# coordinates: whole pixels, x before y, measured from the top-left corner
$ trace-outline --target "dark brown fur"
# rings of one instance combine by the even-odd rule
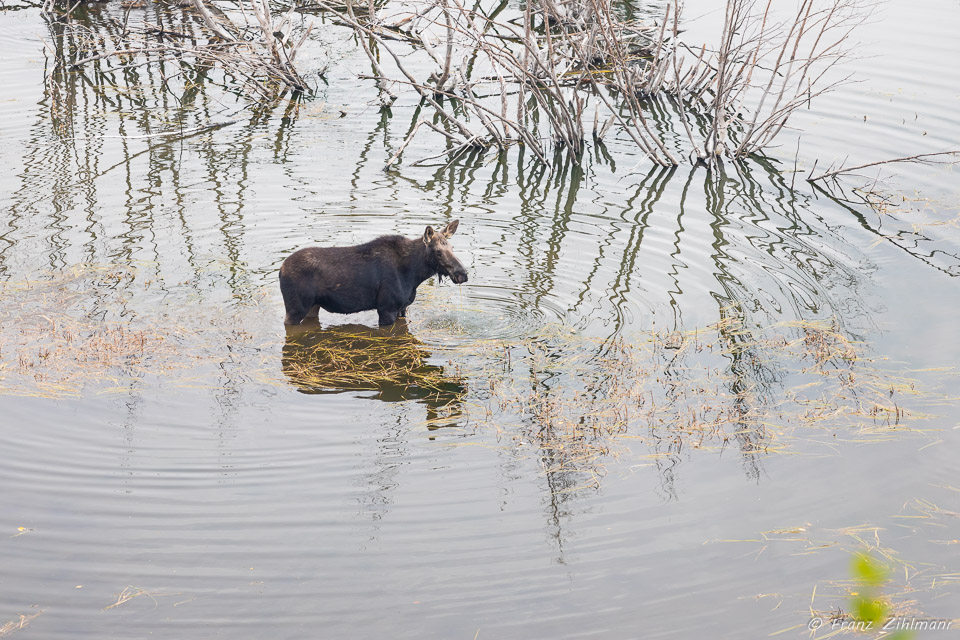
[[[447,240],[457,229],[459,221],[453,221],[438,233],[428,226],[422,238],[410,239],[398,235],[381,237],[364,244],[347,247],[313,247],[300,250],[290,255],[283,263],[280,270],[280,285],[286,311],[285,324],[298,324],[306,317],[321,308],[334,313],[352,313],[374,309],[378,311],[380,325],[393,324],[398,317],[405,317],[407,307],[414,301],[418,285],[433,275],[446,276],[458,284],[467,281],[466,270],[453,253]]]

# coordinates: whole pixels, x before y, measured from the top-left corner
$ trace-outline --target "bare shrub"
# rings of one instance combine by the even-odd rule
[[[238,5],[245,19],[242,24],[235,24],[222,12],[205,4],[202,0],[192,0],[194,19],[177,21],[176,25],[154,23],[146,18],[130,20],[134,6],[127,6],[122,18],[114,17],[101,21],[72,19],[75,3],[64,10],[53,0],[45,0],[44,11],[51,26],[52,46],[48,45],[46,50],[54,52],[56,65],[65,70],[78,70],[98,61],[108,60],[113,63],[110,71],[169,61],[221,68],[229,77],[234,78],[252,94],[269,100],[286,91],[301,93],[308,89],[306,82],[294,65],[296,55],[313,30],[313,24],[301,25],[297,15],[290,9],[278,19],[272,15],[268,0],[249,0]],[[63,40],[69,41],[69,46],[63,46]],[[248,7],[253,17],[247,14]]]
[[[420,118],[386,166],[396,163],[412,138],[425,126],[444,135],[451,143],[442,155],[456,154],[468,147],[524,144],[545,162],[548,142],[578,158],[587,139],[587,113],[593,112],[593,135],[598,143],[613,124],[657,165],[678,165],[674,139],[678,134],[690,141],[692,160],[712,164],[722,158],[741,159],[769,146],[795,110],[850,78],[835,79],[829,72],[850,53],[849,34],[868,14],[858,0],[803,0],[795,12],[786,14],[770,0],[763,4],[750,0],[728,0],[718,46],[711,50],[705,43],[693,49],[680,38],[681,5],[678,0],[666,5],[659,24],[622,19],[613,0],[539,1],[525,4],[522,15],[506,16],[503,4],[490,13],[450,0],[369,6],[361,17],[349,2],[341,9],[321,0],[317,5],[357,32],[372,66],[383,106],[394,103],[394,88],[413,88],[445,125],[442,130],[427,118]],[[429,71],[416,76],[405,56],[419,53],[432,62],[416,66]],[[384,54],[393,68],[384,68]]]

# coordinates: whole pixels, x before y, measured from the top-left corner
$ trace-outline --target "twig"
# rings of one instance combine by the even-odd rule
[[[912,156],[891,159],[872,162],[847,168],[842,168],[835,170],[826,172],[816,176],[809,175],[806,179],[809,182],[814,182],[834,177],[841,174],[850,173],[862,169],[887,164],[903,162],[933,162],[925,159],[940,156],[960,156],[960,150],[946,151],[920,154]]]
[[[202,0],[193,0],[194,5],[207,27],[212,31],[220,38],[229,42],[233,42],[237,40],[235,36],[227,31],[221,23],[217,21],[204,4]]]

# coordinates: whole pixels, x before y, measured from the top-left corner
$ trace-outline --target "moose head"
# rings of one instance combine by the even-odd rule
[[[466,269],[454,254],[448,239],[457,231],[459,220],[454,220],[443,229],[438,232],[431,226],[427,226],[423,236],[423,241],[430,253],[431,261],[435,263],[438,275],[441,279],[445,276],[450,278],[454,283],[461,284],[468,280]]]

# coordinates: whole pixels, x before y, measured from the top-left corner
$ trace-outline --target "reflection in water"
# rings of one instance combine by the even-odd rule
[[[446,372],[444,367],[428,363],[429,353],[418,339],[411,334],[405,320],[401,319],[392,326],[374,328],[353,324],[335,326],[323,329],[308,324],[286,327],[287,335],[282,354],[282,370],[288,379],[301,393],[312,394],[337,393],[347,391],[374,391],[369,397],[388,402],[419,400],[427,407],[427,424],[433,429],[442,421],[454,421],[462,414],[461,403],[467,389],[462,379]]]
[[[121,317],[148,316],[160,327],[197,303],[227,310],[275,289],[275,268],[285,253],[308,242],[345,243],[418,226],[421,219],[463,217],[474,246],[476,281],[462,290],[471,317],[429,325],[445,331],[456,325],[459,340],[504,340],[514,405],[526,441],[535,444],[549,489],[551,522],[556,529],[576,488],[599,485],[610,435],[643,430],[666,498],[675,497],[675,475],[693,439],[715,427],[687,418],[709,399],[698,390],[702,371],[717,368],[710,390],[723,398],[711,420],[724,423],[749,478],[760,479],[760,459],[771,441],[763,417],[785,394],[781,354],[765,348],[764,328],[783,321],[826,321],[850,341],[871,335],[877,300],[869,280],[876,267],[848,233],[850,212],[868,233],[888,238],[887,230],[840,201],[829,211],[794,186],[766,157],[710,174],[698,168],[660,168],[624,176],[621,167],[637,164],[614,137],[587,149],[579,164],[563,152],[544,164],[519,147],[500,154],[473,152],[421,169],[400,165],[385,173],[381,167],[421,116],[417,110],[350,111],[348,128],[339,131],[332,120],[314,119],[324,108],[310,100],[250,106],[229,93],[218,70],[173,59],[113,69],[106,60],[71,69],[79,47],[60,23],[46,23],[52,58],[25,135],[22,167],[6,179],[10,205],[0,235],[0,277],[83,264],[139,265],[137,283],[152,282],[145,293],[126,282],[86,292],[86,316],[121,306]],[[349,326],[287,329],[280,368],[288,381],[306,395],[354,391],[386,402],[413,401],[427,406],[427,424],[463,422],[467,397],[482,404],[498,382],[485,368],[488,358],[456,348],[457,372],[429,362],[431,354],[402,324],[386,330]],[[656,375],[635,388],[603,369],[622,368],[623,336],[653,329],[670,336],[714,324],[721,355],[710,361],[691,348],[658,347],[627,368],[637,376]],[[110,5],[80,6],[74,16],[95,33],[112,38],[126,17],[175,33],[192,34],[199,24],[194,13],[153,4],[125,15]],[[215,396],[227,425],[243,402],[248,365],[225,338],[217,355]],[[909,260],[955,273],[954,254],[932,247],[933,238],[905,231],[894,240]],[[575,347],[541,340],[543,328],[556,325],[590,337],[589,362],[570,375],[559,363],[585,355]],[[193,129],[239,117],[245,121],[194,137],[169,139],[159,133]],[[638,427],[639,407],[627,418],[618,398],[639,402],[638,388],[644,387],[647,421]],[[237,322],[258,339],[268,332],[250,320],[256,312]],[[578,421],[586,416],[600,426],[583,431]],[[587,401],[597,410],[569,410]]]
[[[271,149],[275,162],[285,163],[300,102],[294,99],[251,105],[242,124],[226,129],[218,140],[210,133],[220,125],[230,124],[245,108],[217,70],[207,64],[178,57],[126,65],[110,57],[74,67],[74,62],[89,55],[90,42],[116,40],[123,28],[147,28],[195,39],[203,22],[189,9],[152,3],[145,7],[120,9],[113,5],[80,4],[70,18],[81,23],[83,28],[69,28],[58,20],[45,21],[47,50],[52,54],[44,70],[43,90],[34,111],[36,119],[24,141],[23,163],[12,189],[8,223],[0,232],[0,276],[38,267],[61,269],[74,263],[156,261],[157,275],[190,272],[195,285],[201,280],[207,253],[216,253],[234,267],[243,266],[246,193],[250,185],[250,158],[268,122],[276,128]],[[250,284],[244,269],[234,268],[227,280],[235,295],[250,296]],[[215,220],[197,221],[195,192],[208,192]],[[17,264],[18,249],[29,248],[46,258],[45,265]],[[78,40],[77,32],[88,33],[88,43]]]
[[[11,24],[0,10],[0,34],[45,32],[49,62],[11,72],[5,120],[0,199],[0,393],[76,399],[64,402],[35,398],[4,423],[8,522],[45,532],[6,539],[13,576],[2,595],[62,611],[59,638],[121,636],[141,624],[136,601],[111,613],[116,632],[103,634],[102,597],[127,585],[189,591],[159,618],[193,629],[243,610],[278,611],[260,636],[342,620],[339,637],[361,628],[372,607],[410,625],[447,607],[459,621],[471,604],[487,619],[529,620],[529,611],[565,607],[563,571],[607,575],[629,565],[663,570],[628,583],[580,582],[570,591],[581,609],[606,611],[635,586],[679,578],[678,591],[697,584],[697,531],[730,526],[754,501],[745,483],[763,482],[771,525],[792,524],[821,486],[782,488],[782,467],[807,468],[804,457],[771,464],[771,451],[840,452],[849,477],[867,477],[881,467],[868,446],[849,456],[850,444],[888,439],[945,459],[939,449],[905,440],[932,425],[921,417],[942,412],[870,356],[899,348],[903,329],[876,312],[911,281],[941,295],[960,262],[951,226],[914,228],[911,216],[877,214],[864,203],[820,197],[765,157],[711,174],[688,167],[647,169],[615,133],[587,148],[579,166],[563,153],[545,165],[521,147],[382,169],[423,113],[410,104],[377,111],[371,83],[356,81],[355,43],[343,42],[322,97],[255,105],[229,91],[219,70],[174,59],[110,67],[105,59],[71,69],[77,46],[59,23]],[[461,217],[472,282],[461,289],[424,286],[408,326],[283,326],[275,271],[289,251],[313,244],[353,244],[386,233],[419,233],[427,222]],[[149,3],[128,13],[131,22],[189,36],[198,24],[193,12]],[[79,4],[72,17],[109,40],[123,25],[120,4]],[[49,576],[106,579],[75,593],[98,598],[70,611]],[[246,582],[263,579],[264,608],[240,606],[227,581]],[[956,301],[945,295],[920,321],[956,315]],[[576,628],[562,610],[556,617],[562,632],[616,636],[594,626]],[[891,468],[883,483],[910,486],[915,467]],[[232,125],[186,138],[163,134],[236,120]],[[852,507],[870,504],[876,497],[851,483]],[[403,595],[403,601],[370,593],[370,570],[383,578],[374,589]],[[336,25],[313,32],[336,49]],[[428,620],[451,637],[478,633]],[[501,636],[537,635],[534,620]],[[569,563],[550,575],[525,563]],[[747,591],[742,577],[715,589]],[[143,622],[133,634],[164,631]],[[262,429],[266,415],[284,429]],[[956,430],[937,434],[952,446]],[[735,575],[740,560],[721,566]]]
[[[840,186],[830,189],[814,182],[816,192],[849,212],[860,226],[881,240],[888,242],[916,260],[951,277],[960,277],[960,251],[948,249],[956,244],[944,237],[944,231],[957,229],[956,204],[941,207],[923,200],[910,201],[906,196],[875,191],[876,186],[845,190]],[[951,239],[956,241],[956,233]]]

